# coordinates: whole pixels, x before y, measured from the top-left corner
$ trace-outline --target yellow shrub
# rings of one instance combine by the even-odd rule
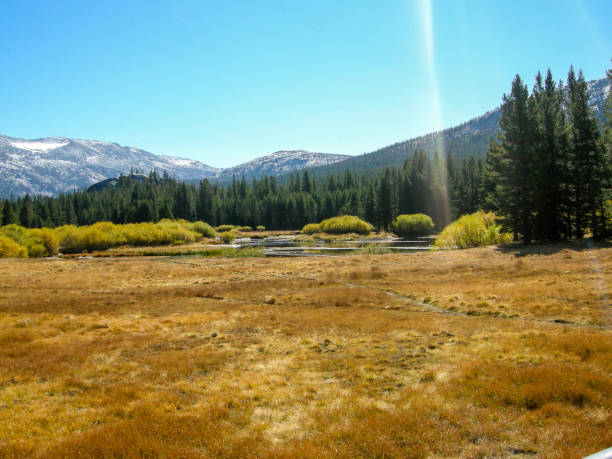
[[[11,239],[20,245],[25,246],[26,244],[25,242],[27,235],[28,230],[21,226],[14,224],[10,224],[4,226],[0,228],[0,234]]]
[[[26,249],[26,256],[33,257],[42,257],[56,255],[59,243],[54,231],[47,228],[38,229],[38,228],[29,229],[13,224],[0,228],[0,235],[10,239],[20,246]]]
[[[501,233],[501,226],[495,224],[495,216],[492,212],[486,213],[481,211],[472,214],[463,216],[446,227],[435,240],[434,246],[440,248],[464,248],[507,243],[511,242],[513,237],[512,233]]]
[[[309,223],[302,228],[302,233],[307,234],[312,234],[317,233],[321,231],[320,225],[317,223]]]
[[[401,237],[409,237],[424,236],[432,233],[434,229],[434,224],[431,218],[424,214],[411,214],[409,215],[400,215],[392,222],[392,229],[394,233]]]
[[[41,258],[46,256],[46,248],[41,244],[36,244],[28,248],[28,257],[31,258]]]
[[[231,231],[226,231],[221,234],[221,237],[225,243],[229,243],[231,242],[239,236],[239,234],[233,230],[229,230]]]
[[[40,256],[52,256],[58,253],[59,244],[59,240],[57,236],[54,231],[48,228],[42,228],[40,229],[33,229],[29,230],[30,235],[35,242],[33,246],[41,245],[44,249],[44,250]],[[32,253],[32,248],[29,248],[28,250],[30,258],[34,256]]]
[[[217,232],[222,232],[231,231],[231,230],[236,228],[236,226],[235,225],[223,224],[221,225],[220,225],[215,228]]]
[[[190,223],[185,227],[190,230],[201,234],[202,236],[212,238],[216,237],[216,233],[215,229],[210,226],[209,224],[202,221],[195,221],[197,222]]]
[[[23,247],[10,238],[0,234],[0,257],[20,258],[27,257],[27,251],[25,247]]]
[[[320,227],[321,231],[331,234],[345,234],[349,233],[368,234],[372,231],[373,227],[372,225],[355,216],[342,215],[344,216],[335,217],[324,220],[320,223]]]

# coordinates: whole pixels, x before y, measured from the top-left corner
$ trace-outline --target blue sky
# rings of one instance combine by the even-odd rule
[[[218,167],[231,166],[280,149],[303,149],[328,153],[361,154],[412,137],[457,124],[497,106],[517,72],[531,85],[537,69],[551,68],[556,79],[564,78],[570,65],[583,69],[587,79],[601,78],[612,63],[612,1],[520,1],[392,1],[325,0],[243,1],[123,1],[1,0],[0,9],[0,134],[26,138],[56,136],[113,141],[159,153],[193,158]]]

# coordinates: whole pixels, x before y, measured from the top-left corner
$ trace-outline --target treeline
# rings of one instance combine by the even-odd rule
[[[582,73],[576,74],[571,67],[565,84],[554,80],[549,69],[544,79],[538,72],[531,94],[518,74],[514,80],[510,94],[504,96],[500,124],[502,131],[497,141],[492,141],[487,156],[484,176],[485,206],[503,215],[505,224],[524,242],[580,238],[590,232],[596,239],[611,235],[612,225],[611,167],[612,147],[612,100],[609,94],[604,110],[604,125],[600,127],[589,104],[588,85]],[[607,75],[612,81],[612,71]]]
[[[147,180],[131,180],[129,176],[119,178],[117,186],[94,192],[79,191],[54,197],[39,196],[33,197],[27,196],[0,202],[0,226],[13,223],[28,227],[54,227],[68,224],[89,225],[101,221],[120,223],[154,222],[164,219],[202,220],[213,225],[228,224],[252,226],[263,225],[269,229],[300,229],[306,224],[345,214],[358,216],[380,228],[388,229],[396,216],[402,214],[424,213],[432,217],[439,229],[461,214],[474,212],[482,206],[481,182],[484,167],[482,161],[470,158],[456,164],[450,155],[443,159],[437,154],[430,158],[424,151],[418,151],[400,167],[387,169],[377,177],[358,176],[348,171],[319,180],[312,179],[307,171],[294,174],[282,185],[272,176],[249,182],[244,179],[234,179],[232,183],[224,186],[204,180],[196,185],[179,182],[151,171]]]

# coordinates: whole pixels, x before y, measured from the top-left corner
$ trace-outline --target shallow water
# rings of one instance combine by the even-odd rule
[[[231,246],[238,248],[253,247],[264,248],[266,256],[275,257],[318,256],[327,256],[357,253],[382,253],[386,251],[398,253],[416,252],[431,249],[434,239],[433,237],[421,237],[410,240],[395,238],[340,240],[330,240],[300,241],[296,240],[296,236],[282,236],[262,239],[252,239],[248,238],[236,239]]]

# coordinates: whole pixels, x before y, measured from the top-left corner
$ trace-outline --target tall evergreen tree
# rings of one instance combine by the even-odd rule
[[[505,224],[514,230],[515,234],[525,242],[531,242],[533,235],[533,220],[532,209],[534,205],[534,190],[537,186],[533,168],[533,121],[529,109],[529,91],[518,74],[512,84],[511,94],[503,96],[502,113],[500,121],[502,132],[499,136],[500,144],[487,153],[491,157],[489,164],[495,169],[497,182],[494,200],[497,204],[506,218]]]
[[[19,217],[12,199],[7,201],[6,201],[3,207],[3,212],[2,219],[3,225],[15,224],[19,224]]]
[[[27,227],[31,227],[35,225],[33,225],[34,217],[34,210],[32,202],[31,197],[27,195],[20,201],[19,220],[21,225]]]
[[[388,229],[393,219],[393,211],[391,173],[390,169],[385,169],[384,173],[380,180],[378,187],[378,191],[376,204],[377,212],[377,219],[376,223],[383,229]]]
[[[609,91],[604,107],[603,145],[604,155],[603,159],[605,166],[607,179],[605,183],[604,202],[604,207],[602,213],[602,217],[605,222],[604,228],[605,236],[610,236],[612,233],[612,91]],[[610,84],[612,87],[612,68],[606,72]]]
[[[544,82],[539,72],[537,76],[530,105],[533,115],[534,123],[533,156],[533,168],[536,179],[535,198],[533,202],[534,222],[534,235],[536,239],[558,240],[568,235],[568,229],[564,227],[564,220],[563,216],[567,211],[567,175],[566,171],[567,159],[567,139],[565,133],[565,119],[563,111],[563,90],[558,88],[549,69]]]
[[[602,237],[605,233],[605,217],[601,213],[604,208],[604,191],[608,178],[604,150],[601,142],[599,128],[589,106],[588,85],[581,70],[577,79],[572,67],[568,76],[568,108],[570,124],[570,146],[571,152],[570,159],[573,171],[572,177],[574,214],[575,236],[580,239],[589,228],[594,237]]]

